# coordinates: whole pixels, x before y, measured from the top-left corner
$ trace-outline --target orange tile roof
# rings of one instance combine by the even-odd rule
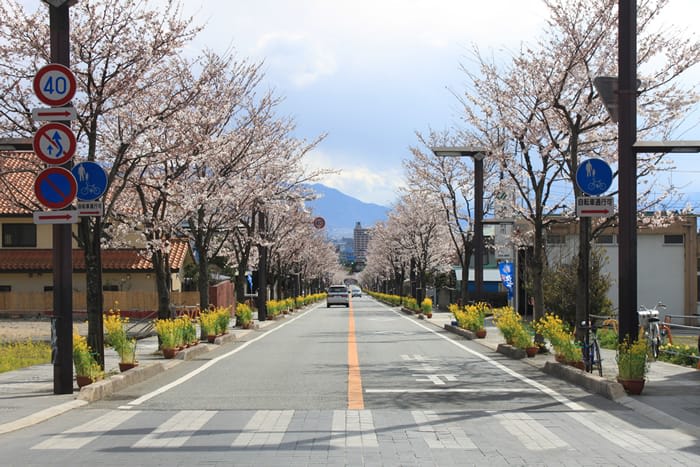
[[[43,162],[31,152],[0,151],[0,192],[0,215],[31,215],[34,210],[43,210],[34,193],[34,180],[43,167]]]
[[[49,271],[53,269],[53,249],[8,249],[0,249],[0,272],[8,272]],[[102,252],[102,268],[106,271],[150,271],[154,269],[146,249],[109,249]],[[189,245],[187,241],[179,240],[172,242],[170,255],[171,269],[176,272],[182,267],[189,252]],[[73,250],[72,254],[74,271],[85,271],[84,254],[82,250]]]

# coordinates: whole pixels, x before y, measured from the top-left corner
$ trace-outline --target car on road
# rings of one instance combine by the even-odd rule
[[[352,297],[361,297],[362,295],[362,291],[360,287],[356,285],[351,285],[350,288],[351,293]]]
[[[327,309],[332,305],[343,305],[349,308],[350,296],[350,292],[347,286],[343,285],[331,285],[327,291]]]

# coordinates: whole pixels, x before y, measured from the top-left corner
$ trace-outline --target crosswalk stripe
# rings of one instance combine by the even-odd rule
[[[346,447],[378,447],[378,443],[375,431],[373,416],[370,410],[335,410],[333,414],[331,430],[331,439],[330,443],[331,447],[345,448]]]
[[[136,411],[131,412],[119,411],[110,411],[110,412],[91,421],[52,437],[32,447],[31,449],[41,450],[48,449],[78,449],[86,445],[100,436],[115,428],[140,412]]]
[[[212,411],[198,410],[186,410],[178,413],[133,445],[134,448],[173,447],[181,447],[198,430],[205,425],[208,421],[216,412]]]
[[[650,439],[638,433],[639,430],[632,425],[606,414],[600,413],[593,414],[573,413],[568,413],[572,418],[587,428],[603,437],[607,440],[631,452],[641,452],[648,453],[659,452],[664,450],[660,445]]]
[[[512,434],[529,450],[545,450],[563,448],[569,447],[567,443],[535,420],[528,414],[520,412],[513,413],[502,413],[495,416],[501,420],[501,425]]]
[[[439,449],[477,449],[477,447],[461,428],[456,423],[444,422],[440,422],[440,416],[433,411],[411,411],[412,415],[417,426],[419,432],[430,448]]]
[[[232,443],[232,446],[237,447],[251,446],[258,447],[272,447],[280,445],[294,414],[294,410],[262,410],[257,411],[241,432]]]

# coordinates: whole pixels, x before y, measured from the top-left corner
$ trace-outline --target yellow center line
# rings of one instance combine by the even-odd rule
[[[348,409],[353,410],[359,410],[364,409],[363,393],[362,388],[362,383],[355,333],[355,325],[352,302],[349,307],[348,342]]]

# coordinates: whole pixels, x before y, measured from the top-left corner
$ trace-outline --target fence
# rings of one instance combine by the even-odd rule
[[[0,312],[21,315],[43,314],[48,315],[52,314],[53,308],[53,292],[0,292]],[[149,312],[157,310],[158,306],[157,294],[153,292],[142,292],[104,291],[103,296],[104,311],[113,310]],[[186,307],[199,306],[199,292],[171,292],[171,303],[176,307]],[[73,310],[78,312],[86,310],[86,294],[82,292],[73,292]]]

